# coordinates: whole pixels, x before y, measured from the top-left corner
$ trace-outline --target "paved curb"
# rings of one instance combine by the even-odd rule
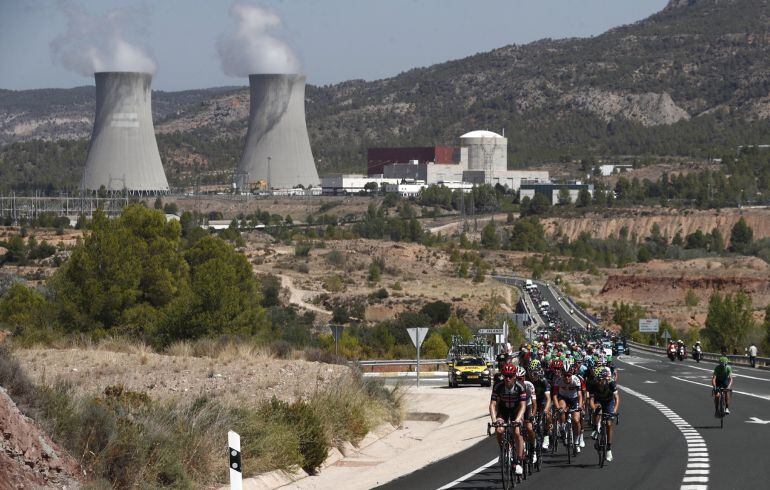
[[[369,372],[367,373],[363,373],[363,377],[375,377],[398,378],[398,377],[405,378],[416,378],[416,372]],[[420,372],[420,378],[446,378],[448,374],[445,372]]]

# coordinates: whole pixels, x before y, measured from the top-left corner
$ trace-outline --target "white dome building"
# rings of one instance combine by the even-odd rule
[[[460,137],[461,147],[467,149],[467,170],[483,170],[488,174],[507,171],[507,138],[491,131],[483,130],[476,130],[464,134]]]

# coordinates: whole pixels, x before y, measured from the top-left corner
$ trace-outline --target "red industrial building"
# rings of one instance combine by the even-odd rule
[[[409,161],[416,160],[420,163],[431,162],[438,164],[457,164],[460,160],[460,147],[438,146],[432,146],[430,147],[407,147],[385,148],[369,148],[367,154],[367,175],[383,174],[385,165],[396,163],[408,163]]]

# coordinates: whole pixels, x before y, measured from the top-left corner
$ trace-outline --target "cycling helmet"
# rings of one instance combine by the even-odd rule
[[[701,342],[700,341],[696,341],[695,344],[696,345],[700,345]]]
[[[594,368],[593,372],[595,377],[600,377],[602,372],[603,372],[604,368],[600,366],[598,366]]]
[[[516,368],[513,364],[509,363],[507,363],[502,366],[501,370],[501,374],[506,375],[515,375],[516,373]]]
[[[534,359],[530,361],[529,365],[529,369],[532,370],[536,370],[540,368],[541,366],[540,360]]]
[[[567,361],[563,363],[562,371],[565,373],[570,373],[571,375],[572,368],[573,366],[571,362]]]
[[[576,352],[573,357],[576,363],[577,361],[578,363],[583,361],[583,356],[578,352]]]
[[[606,356],[606,363],[611,363],[613,358],[614,357],[610,354]]]
[[[519,366],[516,371],[517,377],[525,377],[527,373],[524,367],[520,366]]]
[[[725,366],[729,363],[729,359],[725,356],[721,356],[719,359],[719,363],[720,365]]]
[[[556,359],[552,364],[554,365],[552,366],[554,370],[560,371],[562,370],[564,366],[564,362],[562,360],[558,359]]]
[[[609,379],[611,376],[611,371],[608,367],[604,367],[603,369],[602,367],[597,375],[598,379]]]

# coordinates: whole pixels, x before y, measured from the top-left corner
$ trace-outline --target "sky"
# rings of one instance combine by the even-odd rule
[[[332,84],[351,79],[374,80],[393,76],[410,69],[461,58],[511,44],[524,44],[543,38],[585,37],[598,35],[613,27],[638,21],[662,9],[669,0],[265,0],[239,3],[255,5],[279,18],[281,25],[271,24],[265,35],[291,49],[309,83],[317,85]],[[0,0],[0,88],[19,90],[24,89],[94,85],[91,77],[66,66],[67,52],[60,49],[68,33],[67,9],[80,9],[95,20],[92,30],[106,37],[117,28],[128,43],[146,53],[157,68],[153,82],[153,89],[176,90],[248,84],[247,78],[225,75],[218,48],[237,28],[230,13],[233,0]],[[97,37],[94,43],[97,50],[110,50],[109,45]],[[76,48],[69,55],[83,54],[82,44],[70,44]],[[115,17],[115,10],[126,15]]]

